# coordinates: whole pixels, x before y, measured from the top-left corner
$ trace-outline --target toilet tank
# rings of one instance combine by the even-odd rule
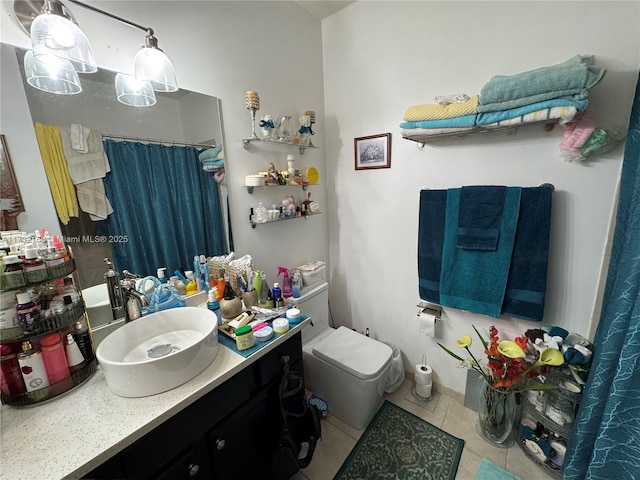
[[[288,300],[296,303],[301,311],[301,313],[309,316],[313,325],[309,325],[302,330],[302,342],[304,343],[312,338],[329,326],[328,286],[328,282],[322,282],[306,287],[302,290],[300,298],[294,299],[292,298]]]

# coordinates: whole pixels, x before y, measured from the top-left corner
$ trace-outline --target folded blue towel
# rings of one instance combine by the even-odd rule
[[[523,438],[534,441],[540,448],[546,457],[550,459],[555,457],[557,454],[556,450],[546,441],[539,438],[531,428],[527,426],[521,424],[518,428],[519,432]]]
[[[399,127],[403,129],[422,128],[441,128],[464,127],[473,127],[476,122],[476,114],[471,114],[452,118],[435,120],[413,121],[402,122]]]
[[[493,250],[497,249],[506,192],[506,186],[468,186],[461,189],[456,246],[460,248],[475,250]]]
[[[503,306],[502,313],[508,315],[529,320],[540,321],[543,316],[546,287],[547,270],[551,213],[551,200],[553,188],[549,186],[523,188],[520,204],[520,212]]]
[[[477,125],[485,125],[522,116],[531,113],[548,108],[567,106],[574,106],[578,112],[585,110],[588,105],[588,100],[576,100],[568,98],[558,98],[526,105],[515,108],[507,108],[509,102],[505,102],[504,108],[498,108],[499,111],[494,111],[477,114]]]
[[[440,278],[445,226],[445,216],[447,200],[447,190],[421,190],[420,195],[418,243],[418,262],[419,294],[421,299],[438,304],[440,303]]]
[[[200,152],[198,156],[200,161],[210,160],[214,159],[214,160],[218,158],[219,153],[221,152],[223,147],[222,145],[218,145],[218,146],[211,148],[206,149]]]
[[[508,187],[506,192],[498,242],[498,248],[494,251],[460,249],[456,247],[461,189],[448,189],[447,196],[445,229],[440,280],[440,304],[487,315],[497,318],[500,314],[504,298],[519,214],[521,187]]]
[[[561,97],[569,97],[579,100],[586,99],[590,88],[596,85],[603,77],[606,72],[604,68],[591,65],[592,57],[587,60],[578,55],[561,64],[541,68],[509,76],[498,75],[493,77],[482,87],[479,100],[478,112],[486,112],[503,110]]]

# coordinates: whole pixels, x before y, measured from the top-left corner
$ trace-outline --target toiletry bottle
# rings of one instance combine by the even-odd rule
[[[301,295],[301,288],[302,284],[300,276],[300,274],[296,271],[293,276],[292,285],[292,294],[293,298],[299,298]]]
[[[214,287],[213,289],[209,290],[208,294],[208,298],[207,307],[208,309],[216,314],[218,326],[222,325],[222,319],[219,302],[216,297],[217,290],[218,289]]]
[[[274,302],[278,302],[276,301],[279,299],[278,298],[282,297],[282,291],[280,287],[278,282],[274,282],[274,285],[272,291],[272,295]],[[276,307],[277,305],[277,303],[276,303]]]
[[[200,275],[200,268],[199,255],[194,255],[193,265],[194,267],[194,279],[196,283],[196,291],[202,291],[202,287],[200,283],[201,276]]]
[[[166,267],[162,267],[157,269],[157,277],[161,284],[162,283],[167,283],[166,274],[165,276]]]
[[[292,288],[291,280],[289,276],[289,270],[284,267],[278,267],[278,276],[283,275],[282,289],[282,293],[283,297],[291,297],[293,293]]]
[[[0,365],[2,380],[0,383],[2,393],[8,395],[17,395],[25,393],[26,389],[24,381],[21,372],[14,346],[10,344],[2,344],[0,347]]]
[[[197,292],[197,285],[195,281],[194,273],[191,271],[186,271],[185,274],[188,280],[188,282],[186,286],[186,295],[188,296],[193,294]]]
[[[66,273],[66,268],[64,259],[60,252],[56,249],[51,240],[48,242],[48,246],[44,258],[48,276],[50,278],[56,278],[61,276]]]
[[[2,288],[7,289],[12,289],[21,287],[26,285],[26,283],[22,267],[22,262],[17,255],[8,255],[3,258],[4,267],[4,271],[2,275]]]
[[[268,294],[270,291],[266,278],[266,274],[263,270],[260,273],[260,288],[258,291],[258,302],[259,306],[265,308],[266,306]]]
[[[40,349],[34,348],[29,340],[22,343],[22,352],[18,354],[18,361],[27,392],[31,392],[50,386],[47,375],[46,370]]]
[[[282,293],[281,289],[278,293],[278,298],[277,296],[274,300],[275,302],[275,306],[279,308],[280,307],[284,307],[284,298],[282,294]]]
[[[37,248],[30,248],[25,251],[25,260],[22,265],[24,272],[25,279],[28,284],[37,284],[47,280],[47,272],[45,263],[43,259],[38,257]]]
[[[229,279],[229,277],[226,273],[224,277],[225,284],[223,298],[226,300],[231,300],[235,298],[236,296],[234,291],[231,285]]]
[[[58,332],[50,332],[40,338],[40,342],[42,354],[48,378],[51,384],[54,384],[68,378],[70,374],[64,347]]]
[[[223,277],[220,277],[217,282],[216,288],[217,294],[217,300],[221,300],[223,298],[225,286],[225,281]]]
[[[265,308],[273,308],[275,307],[275,303],[274,299],[272,295],[272,291],[271,290],[267,290],[266,302],[265,303]]]
[[[206,287],[207,292],[210,286],[210,278],[207,260],[205,255],[200,255],[199,260],[200,275],[200,279],[205,282]]]
[[[78,370],[84,363],[84,357],[81,352],[72,334],[67,334],[65,341],[65,350],[67,361],[68,366],[71,372]]]
[[[40,310],[36,303],[32,301],[29,293],[20,293],[16,295],[17,301],[16,310],[19,322],[24,334],[30,334],[39,333],[41,317],[40,316]]]
[[[86,322],[83,317],[74,323],[74,331],[73,335],[76,342],[84,358],[87,362],[91,361],[94,357],[94,355],[91,338]]]

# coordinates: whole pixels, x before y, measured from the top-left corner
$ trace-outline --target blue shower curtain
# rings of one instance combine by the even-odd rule
[[[211,173],[204,172],[198,159],[198,152],[195,148],[103,140],[112,171],[105,177],[105,189],[114,211],[108,218],[108,235],[111,243],[114,265],[119,272],[125,269],[142,276],[155,275],[158,267],[167,267],[167,276],[173,275],[174,270],[193,270],[193,256],[200,253],[209,256],[226,254],[226,245],[223,218],[217,184]]]
[[[593,362],[564,464],[564,477],[569,480],[596,479],[640,479],[640,77],[632,110],[621,175],[620,194],[611,256],[600,321],[595,337]]]

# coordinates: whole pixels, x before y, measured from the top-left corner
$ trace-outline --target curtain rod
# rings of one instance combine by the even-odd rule
[[[103,133],[102,136],[103,138],[118,139],[133,141],[139,141],[151,143],[165,144],[169,144],[173,146],[186,146],[200,148],[212,148],[216,147],[215,142],[213,144],[203,143],[193,143],[179,142],[156,139],[137,137],[126,136],[122,135],[108,134]]]

